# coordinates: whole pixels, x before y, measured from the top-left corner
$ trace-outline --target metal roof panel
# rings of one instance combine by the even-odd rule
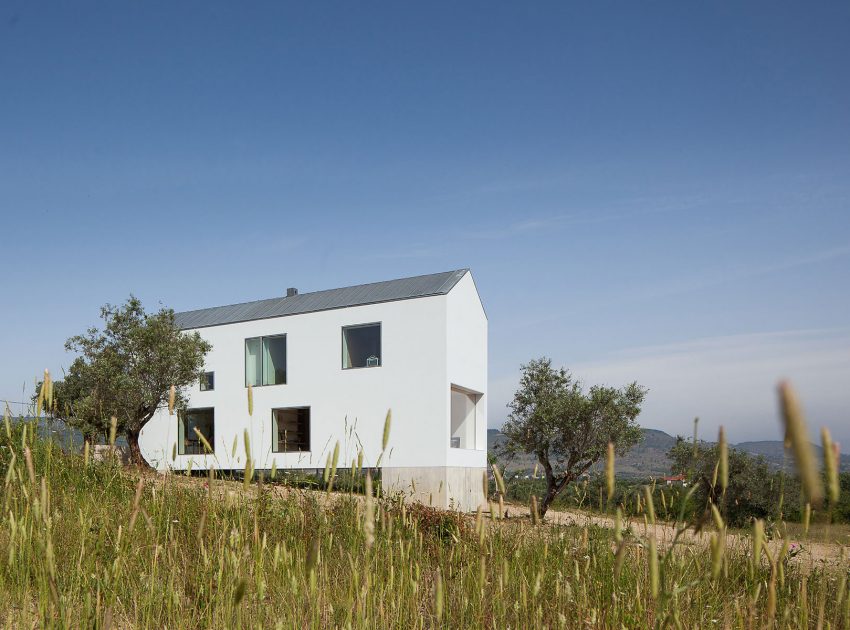
[[[288,297],[273,298],[238,304],[175,313],[176,325],[183,330],[306,313],[384,302],[447,294],[468,271],[468,269],[452,271],[300,294]]]

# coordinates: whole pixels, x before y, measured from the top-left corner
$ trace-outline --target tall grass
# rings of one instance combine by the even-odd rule
[[[759,524],[750,540],[730,539],[717,509],[710,545],[657,543],[650,527],[643,532],[623,531],[618,513],[616,528],[562,526],[523,519],[499,520],[499,510],[473,517],[356,494],[307,491],[263,484],[261,476],[247,486],[209,474],[207,478],[130,473],[112,462],[93,462],[86,456],[64,453],[53,442],[38,437],[33,424],[7,422],[0,436],[0,474],[4,482],[0,523],[0,626],[12,628],[325,628],[329,627],[472,628],[644,627],[715,628],[850,628],[847,568],[803,566],[793,561],[787,545],[768,545]],[[649,490],[643,498],[654,522],[657,507]]]

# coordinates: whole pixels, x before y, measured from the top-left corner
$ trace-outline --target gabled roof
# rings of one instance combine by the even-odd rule
[[[175,320],[178,327],[183,330],[335,309],[416,298],[447,294],[468,271],[468,269],[452,271],[300,294],[288,297],[280,297],[238,304],[176,313]]]

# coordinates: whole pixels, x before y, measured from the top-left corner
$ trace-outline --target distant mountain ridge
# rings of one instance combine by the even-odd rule
[[[625,456],[617,458],[617,474],[629,478],[661,477],[671,475],[671,462],[667,454],[677,439],[661,430],[642,428],[643,440],[630,450]],[[778,440],[742,442],[731,446],[732,448],[763,457],[772,467],[789,469],[794,466],[790,454],[786,454],[783,441]],[[508,465],[508,470],[518,473],[532,471],[537,461],[533,456],[524,454],[516,457]],[[488,451],[493,452],[494,447],[504,444],[506,438],[499,430],[488,429]],[[850,455],[842,454],[839,467],[843,471],[850,471]],[[822,448],[816,445],[812,445],[819,460],[822,456]]]

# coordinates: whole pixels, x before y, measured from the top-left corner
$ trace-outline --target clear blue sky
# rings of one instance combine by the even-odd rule
[[[621,384],[636,379],[652,388],[642,424],[688,434],[692,417],[700,414],[708,435],[724,422],[734,440],[778,437],[774,384],[783,375],[795,379],[814,425],[827,424],[850,445],[850,3],[685,3],[681,2],[425,3],[64,3],[5,2],[0,7],[0,288],[0,397],[20,401],[22,386],[47,367],[57,374],[71,361],[61,346],[66,338],[96,323],[100,304],[123,301],[133,291],[152,309],[160,303],[181,310],[281,295],[289,285],[307,291],[463,267],[473,269],[490,321],[491,427],[500,425],[521,363],[544,353],[588,381]]]

